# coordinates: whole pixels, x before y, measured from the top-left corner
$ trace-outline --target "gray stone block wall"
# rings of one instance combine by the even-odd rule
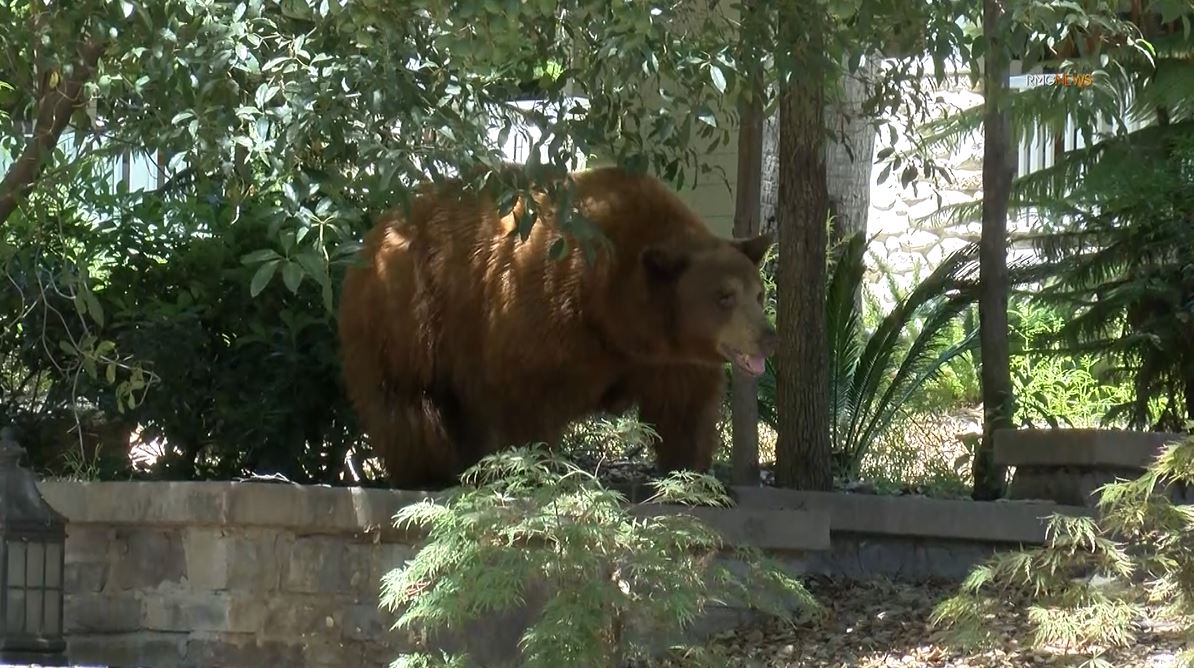
[[[66,577],[68,592],[65,610],[71,659],[80,663],[119,666],[388,666],[401,649],[401,635],[389,632],[389,616],[377,608],[380,577],[412,554],[410,545],[376,541],[368,535],[302,535],[292,531],[255,527],[126,527],[71,525],[68,531]]]
[[[68,518],[65,615],[70,657],[76,664],[115,666],[243,667],[280,666],[303,668],[388,666],[413,640],[390,628],[394,618],[377,606],[381,577],[413,555],[415,536],[393,530],[390,519],[401,506],[427,497],[420,493],[241,483],[92,483],[44,482],[41,489],[48,502]],[[739,507],[728,509],[649,508],[648,512],[693,512],[733,542],[761,548],[799,572],[834,573],[851,577],[962,577],[969,566],[999,546],[1039,542],[1043,535],[1041,520],[1052,512],[1073,510],[1050,504],[993,504],[739,488]],[[530,612],[518,609],[505,615],[493,615],[442,640],[449,648],[467,647],[476,657],[508,658]],[[744,611],[716,610],[698,625],[702,632],[716,631],[743,619]]]
[[[1014,468],[1014,474],[1008,491],[1009,499],[1044,499],[1064,504],[1093,507],[1098,504],[1100,488],[1110,483],[1138,478],[1157,456],[1163,446],[1183,438],[1181,434],[1107,429],[1013,429],[999,430],[995,435],[995,459],[1001,465]],[[1181,483],[1172,483],[1165,486],[1163,493],[1171,502],[1179,504],[1194,504],[1194,487]]]
[[[1001,547],[995,543],[909,537],[879,537],[863,534],[842,533],[835,536],[830,551],[808,553],[799,562],[802,572],[842,576],[851,579],[887,578],[902,581],[963,580],[971,569],[995,553]]]

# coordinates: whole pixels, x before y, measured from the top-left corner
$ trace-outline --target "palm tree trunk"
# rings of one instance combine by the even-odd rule
[[[869,96],[867,84],[874,69],[873,61],[867,60],[854,75],[843,69],[840,82],[842,93],[841,98],[830,103],[827,113],[833,138],[827,144],[825,160],[830,213],[834,216],[829,245],[835,245],[859,232],[866,233],[870,201],[870,188],[876,132],[870,118],[864,114],[863,104]]]
[[[733,229],[734,236],[741,238],[756,236],[760,229],[760,193],[763,141],[763,86],[758,55],[753,53],[749,27],[759,14],[757,3],[749,0],[744,4],[742,45],[741,52],[745,66],[749,68],[749,98],[741,101],[738,146],[736,205]],[[759,429],[758,380],[740,371],[735,365],[732,372],[731,391],[732,448],[731,452],[732,482],[736,485],[755,485],[759,483],[758,465]]]
[[[1012,427],[1014,400],[1010,375],[1010,352],[1008,336],[1008,272],[1007,268],[1008,204],[1014,167],[1011,162],[1011,141],[1009,120],[1006,105],[1009,56],[1000,31],[1004,10],[1001,0],[984,0],[983,11],[984,37],[986,41],[984,84],[985,97],[982,223],[980,245],[980,288],[979,303],[982,400],[984,407],[984,428],[982,438],[973,460],[974,489],[971,495],[977,500],[990,500],[1002,496],[1006,471],[994,463],[994,430]]]
[[[815,65],[803,68],[804,76],[793,76],[781,84],[780,91],[777,224],[780,250],[776,279],[778,293],[777,326],[782,335],[777,357],[778,440],[776,450],[776,483],[781,486],[813,490],[832,489],[831,455],[828,422],[828,358],[825,309],[828,195],[826,185],[824,137],[824,81],[819,77],[806,75]],[[791,34],[796,26],[781,19],[781,44],[785,48],[803,38],[812,42],[801,46],[813,53],[820,53],[819,32],[813,29],[804,36]]]

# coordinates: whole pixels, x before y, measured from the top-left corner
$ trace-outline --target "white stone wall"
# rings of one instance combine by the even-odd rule
[[[981,230],[980,221],[958,223],[953,216],[936,215],[942,207],[981,200],[982,193],[983,136],[980,129],[961,138],[953,145],[940,147],[931,154],[935,163],[947,169],[951,178],[930,182],[921,177],[907,187],[901,187],[897,172],[890,175],[883,184],[877,182],[884,165],[876,163],[872,178],[868,233],[875,237],[869,250],[867,279],[869,286],[882,303],[891,304],[888,276],[893,277],[902,290],[910,289],[920,277],[927,275],[944,257],[969,243],[978,241]],[[949,76],[939,85],[930,79],[921,84],[934,90],[931,112],[934,118],[944,117],[983,103],[981,91],[972,85],[967,71],[958,71],[956,77]],[[1009,232],[1015,234],[1027,232],[1032,218],[1012,211],[1009,215]],[[1025,244],[1013,242],[1009,250],[1009,262],[1030,255],[1033,250]],[[898,131],[897,152],[911,149],[911,140]],[[1024,145],[1013,148],[1013,160],[1023,163],[1026,149]],[[890,142],[879,141],[875,148],[875,157]],[[904,119],[894,119],[897,128],[903,128]]]
[[[869,290],[888,308],[892,303],[889,281],[906,291],[929,272],[948,254],[979,238],[980,222],[959,223],[935,214],[944,206],[977,201],[982,195],[983,140],[980,130],[961,138],[951,146],[943,146],[932,153],[933,162],[949,171],[950,180],[927,181],[923,175],[905,187],[901,185],[898,170],[893,170],[884,183],[877,182],[885,164],[876,163],[872,174],[867,231],[873,239],[869,247],[866,279]],[[981,92],[972,86],[967,71],[957,71],[938,84],[929,77],[919,85],[933,91],[929,112],[936,119],[983,103]],[[762,199],[762,219],[765,225],[774,214],[778,193],[778,127],[773,116],[766,125],[764,135]],[[911,138],[904,133],[905,118],[892,118],[897,134],[896,151],[902,153],[912,148]],[[891,144],[885,127],[874,147],[874,157]],[[1024,230],[1024,219],[1009,220],[1011,231]],[[1016,249],[1011,258],[1027,250]]]
[[[882,184],[877,181],[884,165],[876,163],[872,178],[868,234],[874,237],[869,250],[867,279],[873,292],[885,303],[891,303],[887,275],[903,290],[910,289],[920,277],[927,275],[946,255],[979,238],[979,223],[959,223],[936,216],[941,206],[972,202],[981,197],[983,144],[981,133],[976,132],[960,139],[955,146],[940,148],[932,153],[933,162],[949,170],[952,182],[940,179],[935,182],[920,177],[906,187],[902,186],[896,169]],[[982,103],[981,93],[971,87],[968,74],[961,72],[938,85],[932,80],[921,83],[934,89],[931,113],[936,117],[943,117]],[[902,131],[903,119],[894,119],[897,130],[897,154],[913,148],[912,140]],[[883,132],[875,148],[875,155],[889,144]]]

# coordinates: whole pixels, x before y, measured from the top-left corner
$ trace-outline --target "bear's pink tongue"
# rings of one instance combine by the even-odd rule
[[[735,356],[736,360],[739,367],[751,375],[756,377],[762,374],[765,369],[765,358],[760,355],[753,355],[739,354]]]

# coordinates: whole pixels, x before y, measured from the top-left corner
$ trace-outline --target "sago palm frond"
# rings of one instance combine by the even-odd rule
[[[843,424],[846,412],[851,409],[847,388],[841,384],[850,378],[851,370],[857,366],[862,350],[858,334],[862,331],[861,313],[856,300],[863,282],[866,239],[862,234],[856,234],[846,240],[836,258],[836,267],[831,276],[827,292],[827,313],[828,345],[831,367],[829,372],[831,417],[830,421],[831,439],[837,441],[837,429]]]
[[[977,349],[977,323],[970,323],[960,341],[954,338],[952,328],[978,299],[978,244],[970,244],[947,256],[933,271],[910,290],[896,290],[894,307],[880,319],[873,332],[864,331],[857,295],[863,286],[867,239],[861,233],[848,239],[835,252],[827,292],[827,320],[830,361],[830,430],[838,475],[856,476],[862,460],[875,441],[904,415],[905,407],[918,391],[937,376],[953,358]],[[775,394],[777,368],[769,361],[759,383],[759,418],[773,427],[777,426]],[[1022,262],[1013,262],[1008,266],[1012,282],[1020,282],[1031,266]]]
[[[872,334],[864,332],[858,296],[863,284],[866,238],[858,233],[839,246],[832,263],[826,303],[830,364],[830,426],[835,458],[845,474],[855,474],[863,456],[877,437],[899,417],[906,401],[954,357],[973,348],[977,340],[973,331],[959,342],[950,339],[949,328],[976,296],[977,277],[976,246],[968,246],[947,257],[938,268],[910,291],[896,294],[897,304],[880,321]],[[776,367],[770,360],[759,380],[760,419],[773,427],[778,426],[775,399]]]

